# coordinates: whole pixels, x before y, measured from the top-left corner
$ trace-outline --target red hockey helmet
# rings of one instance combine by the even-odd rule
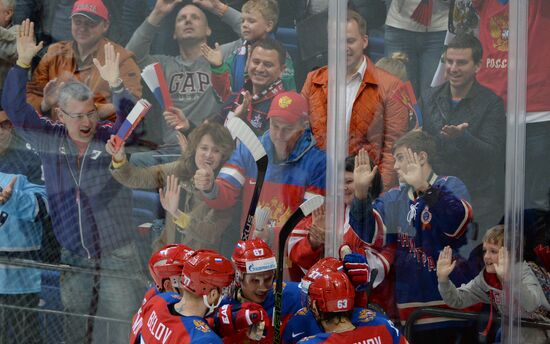
[[[276,269],[277,263],[274,255],[271,249],[267,243],[261,239],[253,239],[245,241],[238,241],[232,255],[232,260],[236,267],[239,274],[241,275],[245,273],[256,273],[270,271]]]
[[[178,288],[183,265],[188,256],[194,252],[192,249],[185,245],[181,244],[172,244],[164,247],[160,250],[152,254],[148,264],[150,274],[159,290],[163,290],[163,279],[170,278],[173,286]]]
[[[311,282],[319,277],[324,274],[329,272],[342,271],[343,269],[343,265],[342,261],[336,258],[332,257],[325,257],[316,262],[308,271],[301,281],[306,281]]]
[[[328,272],[312,281],[308,288],[308,305],[310,305],[314,300],[319,310],[323,312],[343,312],[352,310],[354,306],[355,291],[351,282],[345,273],[341,271],[337,271],[335,272]]]
[[[182,276],[183,288],[192,293],[198,296],[206,295],[213,289],[218,288],[223,291],[223,289],[230,286],[234,280],[235,275],[235,271],[231,262],[216,251],[208,250],[196,250],[186,261],[182,270]]]

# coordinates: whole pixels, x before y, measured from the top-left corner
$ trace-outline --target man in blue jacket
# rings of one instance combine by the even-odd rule
[[[66,311],[82,314],[97,315],[129,321],[133,311],[139,304],[141,291],[137,282],[112,276],[126,275],[123,271],[130,271],[139,276],[138,258],[136,249],[131,239],[131,192],[113,179],[108,169],[112,157],[105,152],[105,143],[118,129],[127,114],[129,92],[125,90],[119,78],[117,59],[112,46],[105,45],[106,61],[94,61],[101,75],[109,83],[117,109],[117,120],[115,124],[98,122],[98,114],[93,102],[93,94],[88,87],[78,82],[68,82],[59,88],[59,123],[40,117],[26,100],[26,86],[29,64],[42,45],[34,42],[33,24],[27,19],[18,31],[18,63],[8,74],[2,103],[18,134],[36,148],[42,161],[54,232],[62,247],[61,263],[90,270],[94,273],[64,272],[61,279],[61,298]],[[104,324],[68,316],[65,322],[65,343],[83,343],[93,335],[93,341],[106,341]],[[110,325],[109,338],[114,342],[126,341],[130,326]],[[111,274],[102,274],[106,268]]]

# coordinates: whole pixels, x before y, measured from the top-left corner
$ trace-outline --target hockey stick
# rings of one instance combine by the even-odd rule
[[[282,295],[283,274],[284,258],[285,245],[288,237],[294,228],[300,221],[322,205],[324,201],[324,197],[317,195],[303,202],[299,207],[288,219],[282,227],[279,233],[278,248],[278,254],[276,274],[276,282],[274,300],[273,322],[274,332],[274,343],[279,344],[281,339],[280,327],[281,327]]]
[[[256,182],[249,208],[248,213],[243,229],[241,239],[244,240],[249,240],[248,239],[253,222],[256,210],[264,180],[268,164],[268,158],[265,149],[258,138],[251,129],[244,121],[237,117],[233,117],[227,121],[226,125],[234,139],[237,138],[245,145],[252,155],[256,163],[257,169],[257,175]]]

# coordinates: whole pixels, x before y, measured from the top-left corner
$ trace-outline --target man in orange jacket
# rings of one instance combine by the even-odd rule
[[[368,37],[366,33],[366,22],[357,12],[349,11],[347,25],[347,75],[346,92],[348,101],[346,105],[346,114],[348,129],[349,154],[355,154],[361,148],[367,149],[371,160],[375,162],[381,173],[385,190],[397,184],[397,179],[393,167],[394,162],[391,150],[394,142],[405,133],[408,123],[408,114],[407,109],[392,97],[394,91],[401,86],[401,81],[392,75],[378,68],[374,64],[364,53],[368,45]],[[309,102],[311,127],[318,145],[322,149],[326,149],[328,74],[328,65],[309,73],[301,93]]]

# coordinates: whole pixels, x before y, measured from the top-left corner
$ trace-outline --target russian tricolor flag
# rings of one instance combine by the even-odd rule
[[[144,99],[140,99],[135,105],[122,124],[117,133],[114,139],[115,147],[118,150],[122,143],[126,141],[135,128],[141,121],[145,115],[150,109],[151,105],[148,101]]]
[[[160,63],[153,63],[153,64],[146,66],[143,70],[141,74],[142,78],[145,82],[163,109],[168,109],[174,106],[173,105],[165,78]]]

